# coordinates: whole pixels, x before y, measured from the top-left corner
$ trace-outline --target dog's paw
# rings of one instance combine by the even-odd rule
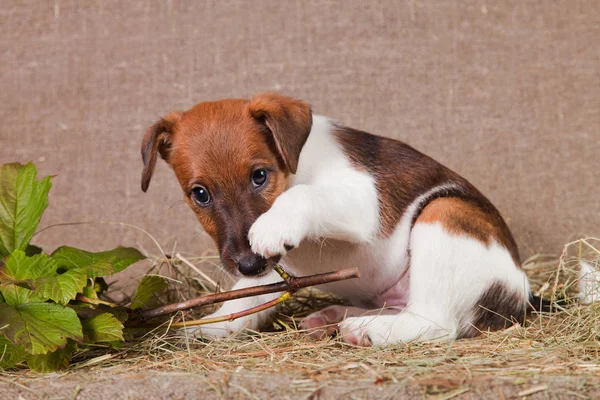
[[[270,258],[276,256],[283,256],[291,249],[298,246],[305,236],[306,232],[305,222],[296,215],[287,215],[272,208],[257,219],[251,227],[248,234],[248,238],[253,252],[266,258]]]
[[[369,316],[365,316],[363,317],[358,317],[348,318],[341,322],[339,328],[339,336],[344,342],[359,346],[367,347],[383,345],[387,343],[388,329],[380,324],[377,317]]]
[[[333,305],[321,310],[313,313],[302,319],[299,324],[299,328],[308,332],[313,337],[319,339],[325,337],[331,337],[337,334],[338,328],[338,323],[342,321],[346,315],[348,310],[348,307],[337,305]]]

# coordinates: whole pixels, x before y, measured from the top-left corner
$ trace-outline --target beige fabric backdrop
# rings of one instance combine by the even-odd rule
[[[147,194],[140,192],[140,142],[144,129],[171,109],[187,108],[200,101],[228,97],[247,97],[258,91],[277,90],[311,101],[316,112],[329,115],[350,126],[404,140],[464,175],[487,194],[506,216],[526,257],[536,251],[559,252],[564,241],[579,233],[600,235],[600,1],[585,1],[343,1],[95,1],[4,1],[0,10],[0,162],[35,160],[42,174],[55,174],[50,205],[41,225],[77,221],[122,221],[149,230],[170,252],[175,241],[179,249],[198,253],[211,244],[185,205],[171,206],[183,197],[170,170],[162,162]],[[108,226],[60,227],[40,234],[35,241],[50,249],[63,243],[98,250],[117,245],[139,245],[156,254],[150,242],[136,230]]]

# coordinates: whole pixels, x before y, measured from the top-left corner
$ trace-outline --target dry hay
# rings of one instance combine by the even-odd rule
[[[352,347],[334,339],[314,340],[296,329],[295,318],[302,317],[311,311],[339,301],[313,290],[300,291],[288,304],[280,308],[273,327],[279,331],[267,333],[238,334],[220,341],[203,341],[188,337],[177,331],[166,332],[158,330],[147,335],[136,343],[127,345],[114,355],[111,362],[120,368],[124,362],[135,368],[161,368],[212,370],[222,371],[241,368],[270,371],[289,371],[293,367],[309,374],[320,374],[339,369],[345,370],[362,369],[368,364],[376,374],[402,373],[419,374],[434,372],[451,374],[455,371],[474,373],[524,373],[531,371],[570,373],[597,371],[600,375],[600,304],[585,306],[577,304],[564,308],[561,312],[536,314],[530,317],[526,325],[516,325],[503,331],[482,333],[481,337],[440,344],[401,344],[375,350]],[[583,258],[596,264],[600,258],[600,239],[588,238],[569,243],[560,257],[536,256],[525,261],[524,268],[530,278],[533,291],[547,298],[570,299],[576,297],[579,260]],[[192,274],[181,272],[182,263],[172,263],[179,271],[179,278],[188,289],[187,297],[202,291],[202,287],[210,286]],[[193,291],[189,276],[196,282],[202,282]],[[173,292],[183,293],[174,286]],[[204,261],[200,257],[189,261]],[[80,358],[90,360],[82,354]]]
[[[280,309],[273,326],[277,331],[264,333],[253,332],[234,335],[224,340],[206,341],[188,337],[181,331],[159,329],[129,341],[117,350],[100,347],[87,348],[75,356],[71,370],[98,369],[112,373],[148,370],[205,374],[213,372],[235,373],[241,371],[291,374],[294,378],[291,385],[311,385],[341,378],[355,382],[412,382],[461,390],[463,383],[491,376],[508,379],[517,384],[538,376],[586,376],[584,384],[597,389],[600,384],[600,303],[585,306],[575,303],[555,313],[533,314],[524,326],[517,324],[503,331],[482,333],[479,337],[444,343],[402,344],[375,349],[354,347],[333,339],[314,340],[296,329],[295,320],[290,314],[302,315],[336,301],[313,290],[304,290]],[[531,279],[532,289],[548,298],[572,298],[576,293],[579,259],[587,259],[598,268],[600,259],[600,239],[589,238],[569,243],[560,258],[536,256],[526,261],[523,267]],[[196,295],[210,285],[184,270],[184,263],[172,260],[172,267],[178,271],[175,279],[181,283],[174,287],[168,298]],[[194,258],[195,263],[213,259]],[[162,267],[158,264],[154,266],[156,273]]]

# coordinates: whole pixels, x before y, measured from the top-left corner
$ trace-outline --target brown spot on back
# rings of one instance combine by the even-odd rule
[[[506,226],[495,213],[491,213],[483,207],[463,198],[438,198],[433,200],[422,210],[415,223],[433,223],[440,222],[449,233],[457,235],[465,235],[475,239],[489,246],[493,240],[503,246],[508,250],[516,264],[520,265],[518,252],[511,235]]]
[[[333,133],[352,162],[357,168],[367,170],[375,177],[379,196],[381,234],[388,237],[394,230],[410,204],[433,187],[438,186],[449,180],[449,171],[432,159],[402,142],[342,126],[335,126]]]

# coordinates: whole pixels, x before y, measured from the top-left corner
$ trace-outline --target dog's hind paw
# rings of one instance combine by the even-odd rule
[[[339,330],[339,324],[347,318],[352,317],[361,316],[370,311],[361,308],[338,305],[332,305],[320,310],[312,313],[303,319],[299,324],[299,328],[307,331],[312,336],[316,338],[321,338],[325,336],[331,337],[337,334]]]
[[[374,345],[384,344],[385,341],[374,343],[371,337],[374,332],[373,327],[369,325],[374,319],[371,317],[354,317],[345,319],[340,325],[339,330],[339,336],[344,342],[364,347],[370,347]],[[375,335],[379,338],[379,335]]]
[[[337,334],[338,324],[345,316],[347,307],[333,305],[319,311],[312,313],[300,321],[299,328],[308,332],[310,336],[319,339],[326,336],[331,337]]]

